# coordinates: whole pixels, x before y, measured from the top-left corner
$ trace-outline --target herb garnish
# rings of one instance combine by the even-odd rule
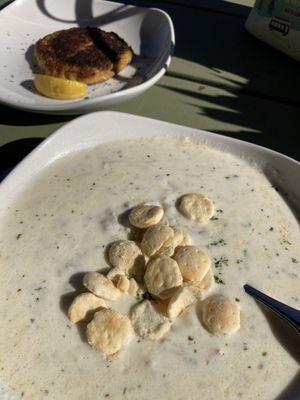
[[[214,275],[215,282],[219,284],[225,284],[223,280],[218,276]]]
[[[217,241],[215,241],[209,244],[209,246],[223,246],[227,245],[227,244],[223,238]]]
[[[222,256],[222,257],[214,262],[214,264],[215,268],[219,268],[223,266],[223,265],[228,266],[228,260],[227,258]]]

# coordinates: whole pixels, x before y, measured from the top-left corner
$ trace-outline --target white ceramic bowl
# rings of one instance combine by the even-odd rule
[[[175,43],[174,28],[170,18],[163,10],[137,7],[101,0],[16,0],[0,12],[0,46],[1,50],[0,73],[0,102],[18,108],[30,111],[58,114],[84,113],[97,110],[132,98],[140,94],[152,86],[162,77],[171,61],[171,56]],[[33,52],[33,45],[40,38],[57,30],[86,25],[99,27],[107,31],[115,31],[130,44],[135,54],[134,62],[123,70],[117,77],[103,83],[89,86],[89,93],[87,98],[75,101],[57,100],[44,97],[36,92],[33,83],[33,73],[37,72]]]
[[[284,155],[257,145],[213,133],[128,114],[108,111],[103,111],[86,115],[75,119],[62,127],[39,145],[7,176],[1,184],[0,197],[0,204],[4,207],[8,203],[29,184],[36,174],[59,158],[74,152],[96,146],[106,142],[134,138],[160,136],[194,137],[212,146],[217,147],[246,159],[250,159],[262,167],[271,182],[283,192],[289,195],[284,197],[290,204],[294,212],[298,213],[300,201],[300,185],[298,185],[300,173],[300,163]]]
[[[42,170],[60,158],[80,150],[94,147],[106,142],[135,138],[159,136],[193,137],[211,146],[217,147],[241,157],[252,160],[261,166],[272,183],[278,187],[282,192],[287,193],[284,197],[289,202],[293,211],[297,213],[300,196],[300,187],[299,183],[300,169],[300,163],[288,157],[265,148],[252,144],[212,133],[137,116],[107,111],[103,111],[82,116],[65,125],[38,146],[8,175],[0,185],[0,207],[7,208],[14,200],[31,182]],[[294,400],[299,399],[299,380],[290,386],[284,396],[284,400]]]

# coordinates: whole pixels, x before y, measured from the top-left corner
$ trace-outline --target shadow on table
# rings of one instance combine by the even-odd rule
[[[271,103],[267,100],[260,98],[249,98],[246,96],[238,93],[226,92],[222,95],[215,96],[211,96],[205,92],[205,86],[198,85],[198,91],[181,88],[158,83],[159,86],[187,97],[191,107],[197,107],[197,102],[206,103],[207,105],[199,107],[198,114],[206,116],[213,120],[221,121],[222,123],[240,127],[240,131],[233,132],[215,129],[213,132],[243,140],[267,147],[290,156],[300,161],[300,147],[295,145],[298,141],[298,131],[297,127],[298,113],[298,109],[282,103],[278,104]]]
[[[0,161],[1,159],[0,168],[0,181],[5,177],[6,173],[10,171],[14,167],[44,139],[42,138],[28,138],[26,139],[22,139],[11,142],[4,145],[0,147]]]
[[[191,79],[195,83],[199,82],[199,90],[194,91],[162,85],[169,90],[185,95],[191,99],[190,105],[195,108],[199,114],[228,126],[235,126],[235,132],[230,132],[229,128],[215,131],[222,134],[253,142],[281,152],[300,160],[300,148],[294,144],[298,142],[298,118],[300,83],[298,77],[299,63],[251,36],[244,29],[246,17],[226,16],[221,13],[212,13],[195,9],[191,10],[186,7],[171,7],[166,3],[162,6],[171,16],[175,26],[176,38],[175,56],[178,57],[177,64],[182,59],[190,62],[189,67],[196,71]],[[189,78],[190,72],[181,71],[177,67],[176,72],[170,71],[171,76]],[[216,87],[208,94],[201,85],[205,87]],[[240,6],[230,3],[230,11],[236,7],[240,13]],[[223,11],[227,2],[218,2],[223,4]],[[241,127],[237,133],[236,127]],[[243,13],[247,7],[243,6]],[[248,13],[252,10],[248,6]]]
[[[0,6],[0,10],[1,10],[7,6],[15,0],[8,0],[8,1],[1,5]]]
[[[68,121],[74,118],[76,116],[60,115],[50,115],[38,113],[34,113],[21,110],[13,108],[0,104],[0,124],[11,126],[38,126],[42,125],[55,124]]]

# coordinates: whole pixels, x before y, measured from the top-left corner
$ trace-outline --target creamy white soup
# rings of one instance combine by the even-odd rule
[[[268,317],[242,289],[243,283],[248,283],[290,305],[299,309],[300,232],[298,223],[284,199],[257,166],[227,153],[189,140],[155,138],[114,142],[68,156],[50,165],[8,208],[0,208],[0,262],[1,268],[0,291],[0,367],[1,385],[0,398],[51,399],[116,399],[145,400],[154,399],[191,400],[252,399],[273,400],[284,391],[299,372],[298,360],[274,334]],[[189,233],[196,246],[210,254],[216,282],[210,292],[223,294],[239,304],[241,312],[241,328],[235,334],[217,337],[209,333],[200,322],[197,303],[175,320],[169,333],[157,343],[133,336],[127,346],[111,359],[105,360],[102,355],[87,344],[84,324],[72,324],[67,318],[67,309],[74,297],[85,289],[81,286],[82,273],[89,271],[105,271],[108,267],[105,255],[106,246],[115,240],[127,238],[129,231],[119,216],[131,207],[143,201],[153,201],[161,204],[169,221]],[[175,202],[179,196],[190,192],[204,194],[214,201],[215,216],[205,224],[189,220],[176,211]],[[126,315],[137,300],[124,293],[112,306]]]

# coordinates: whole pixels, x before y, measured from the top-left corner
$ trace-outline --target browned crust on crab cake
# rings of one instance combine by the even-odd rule
[[[39,67],[45,74],[57,77],[78,81],[89,84],[103,82],[110,78],[131,62],[133,53],[125,41],[112,32],[105,32],[97,28],[86,28],[74,28],[58,31],[48,35],[38,41],[35,46],[35,56]]]
[[[110,58],[114,65],[114,71],[117,73],[124,69],[127,65],[131,63],[133,56],[132,50],[125,41],[121,38],[114,32],[108,32],[95,28],[90,28],[91,33],[93,36],[95,44]]]

